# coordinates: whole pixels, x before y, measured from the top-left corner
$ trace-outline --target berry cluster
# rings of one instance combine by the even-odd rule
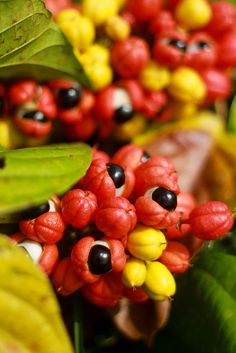
[[[56,124],[61,123],[61,128],[64,133],[64,139],[66,137],[78,140],[83,140],[88,138],[94,133],[95,125],[90,113],[94,105],[94,95],[90,92],[82,89],[78,83],[66,80],[57,80],[48,82],[41,84],[29,79],[27,80],[21,80],[8,84],[0,84],[0,122],[12,122],[17,129],[18,133],[18,140],[22,135],[22,140],[19,144],[26,144],[26,136],[34,138],[37,145],[40,139],[50,135],[56,128]],[[78,122],[80,126],[74,125]]]
[[[235,31],[236,25],[236,9],[234,5],[224,1],[211,3],[206,0],[171,0],[167,1],[155,0],[117,0],[109,1],[83,0],[76,9],[72,1],[67,1],[67,8],[56,13],[55,20],[73,45],[75,54],[81,62],[92,83],[96,99],[93,115],[108,134],[115,130],[115,136],[126,135],[121,137],[127,139],[142,131],[150,119],[162,122],[170,119],[191,116],[198,107],[207,107],[212,105],[215,101],[228,98],[232,92],[232,74],[231,69],[236,66],[236,57],[235,53],[236,39]]]
[[[227,233],[234,223],[232,215],[225,203],[213,201],[197,206],[194,197],[190,194],[179,190],[176,171],[171,161],[158,155],[149,157],[141,147],[130,144],[119,149],[111,158],[104,152],[94,149],[92,162],[85,176],[77,182],[74,188],[65,193],[60,199],[54,196],[47,203],[36,208],[24,211],[19,226],[19,232],[11,236],[12,241],[23,247],[51,278],[57,292],[63,295],[68,295],[80,289],[82,294],[93,303],[100,306],[111,306],[116,304],[123,295],[136,303],[150,299],[165,300],[174,295],[176,288],[174,275],[186,271],[195,250],[187,243],[190,236],[202,244],[206,240],[216,239]]]
[[[78,57],[91,81],[92,89],[84,89],[76,82],[61,80],[40,83],[30,80],[17,81],[9,85],[0,84],[0,143],[12,147],[7,139],[6,126],[10,126],[8,139],[15,139],[14,147],[27,144],[26,136],[30,136],[29,143],[38,144],[48,136],[61,140],[88,140],[92,138],[99,142],[111,136],[126,143],[146,129],[152,121],[164,122],[170,119],[177,119],[191,116],[199,108],[211,106],[216,100],[226,99],[232,94],[232,70],[236,65],[236,36],[235,32],[236,14],[235,6],[225,1],[210,3],[205,0],[171,0],[164,2],[160,0],[84,0],[78,5],[69,0],[45,1],[46,5],[54,14],[54,18],[73,46],[75,55]],[[16,126],[16,136],[12,136]]]

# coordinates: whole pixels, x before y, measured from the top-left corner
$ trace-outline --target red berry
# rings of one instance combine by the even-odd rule
[[[159,35],[161,31],[165,31],[174,30],[176,29],[176,22],[171,12],[166,10],[162,10],[157,17],[154,18],[150,24],[150,30],[153,34],[158,35]]]
[[[128,0],[127,5],[127,10],[131,12],[138,21],[149,21],[157,16],[161,8],[162,2],[162,0]]]
[[[130,301],[140,303],[138,302],[143,302],[148,300],[149,298],[147,294],[145,292],[142,287],[138,287],[130,288],[124,286],[123,291],[123,295],[129,299]]]
[[[168,239],[175,239],[180,238],[186,235],[190,232],[191,228],[189,224],[184,224],[184,223],[188,218],[190,213],[196,206],[196,201],[192,194],[187,192],[180,192],[177,196],[177,206],[175,211],[179,214],[179,218],[178,223],[170,227],[166,230],[165,235]]]
[[[105,200],[109,198],[113,198],[117,196],[129,197],[129,196],[133,190],[134,184],[134,175],[131,169],[126,168],[124,169],[118,165],[112,163],[108,163],[103,159],[96,159],[92,161],[92,162],[85,176],[82,180],[83,188],[92,191],[96,196],[99,204]]]
[[[135,193],[140,196],[145,194],[149,189],[159,186],[165,188],[174,192],[177,194],[179,193],[179,189],[177,181],[177,176],[175,168],[171,160],[167,159],[167,158],[156,155],[151,157],[144,163],[139,166],[135,171]]]
[[[86,284],[82,289],[82,293],[85,297],[87,299],[94,304],[100,306],[113,306],[117,304],[122,295],[123,285],[120,274],[111,272],[111,273],[106,274],[98,279],[95,283],[90,284]]]
[[[63,128],[64,128],[65,134],[70,141],[85,141],[92,137],[95,132],[96,128],[96,122],[93,115],[87,115],[82,117],[82,119],[74,123],[70,124],[65,124]]]
[[[136,210],[138,218],[138,220],[142,223],[146,225],[151,226],[157,229],[165,229],[177,223],[179,219],[179,214],[175,211],[170,211],[165,209],[155,201],[149,198],[142,196],[136,200],[135,205]]]
[[[64,231],[65,227],[65,223],[62,218],[60,213],[53,209],[43,213],[37,217],[26,217],[26,219],[20,221],[19,224],[20,231],[26,236],[31,239],[37,241],[41,243],[52,244],[56,243],[62,238]]]
[[[134,170],[141,164],[145,162],[149,159],[150,156],[140,147],[136,145],[132,144],[127,144],[119,149],[113,156],[111,160],[111,162],[119,165],[123,167],[124,168],[128,167]]]
[[[225,1],[219,1],[212,4],[211,5],[212,12],[212,16],[210,21],[204,30],[205,30],[215,37],[218,38],[220,37],[227,32],[230,32],[234,31],[236,24],[236,10],[235,5]]]
[[[98,229],[104,233],[107,237],[120,239],[126,236],[129,232],[133,230],[136,224],[137,220],[136,211],[134,206],[126,199],[122,197],[115,197],[117,198],[108,199],[103,202],[99,207],[96,213],[95,220],[96,225]]]
[[[215,66],[218,58],[218,48],[217,44],[207,33],[203,32],[197,32],[189,36],[187,43],[187,49],[184,58],[184,64],[193,68],[197,70],[203,70]]]
[[[208,68],[210,69],[202,70],[200,74],[207,88],[207,95],[205,99],[205,103],[211,103],[218,99],[224,99],[228,98],[231,94],[232,90],[232,83],[231,79],[228,74],[222,71],[212,68]]]
[[[123,78],[132,78],[136,77],[145,66],[148,62],[150,57],[149,48],[146,42],[142,39],[138,37],[132,36],[127,39],[122,41],[115,42],[111,50],[111,62],[116,72]]]
[[[40,244],[28,238],[24,235],[20,233],[17,233],[9,237],[15,245],[16,244],[21,247],[24,248],[34,263],[37,263],[41,268],[47,275],[50,275],[54,268],[58,260],[59,256],[58,250],[56,245],[54,244],[49,245],[45,244]]]
[[[88,236],[81,239],[77,242],[73,248],[71,255],[71,259],[74,266],[76,270],[80,275],[83,280],[87,283],[92,283],[97,281],[100,276],[110,271],[117,272],[121,272],[125,266],[126,260],[126,256],[123,244],[119,240],[104,238],[100,240],[95,240],[92,236]]]
[[[168,67],[174,69],[183,64],[186,50],[187,35],[183,32],[176,30],[167,30],[161,32],[157,37],[153,47],[153,55],[155,60],[160,64]]]
[[[61,208],[62,218],[69,224],[76,228],[82,228],[88,225],[93,222],[95,216],[95,212],[97,208],[97,201],[96,197],[93,193],[89,191],[85,191],[78,189],[74,189],[67,192],[64,196],[61,201]]]
[[[171,272],[176,273],[181,273],[186,271],[189,266],[190,257],[190,253],[187,247],[183,244],[179,242],[171,241],[167,243],[167,247],[166,248],[163,252],[161,256],[158,260],[159,261],[165,265]]]
[[[65,258],[59,262],[53,271],[51,279],[58,293],[64,296],[67,296],[71,294],[79,289],[83,286],[84,282],[80,277],[76,271],[75,271],[70,259],[71,258]]]
[[[233,227],[234,221],[232,214],[226,204],[222,202],[218,201],[210,201],[195,208],[190,214],[188,221],[191,227],[193,234],[197,237],[204,240],[212,240],[217,239],[223,236]]]
[[[219,50],[218,61],[217,63],[219,68],[224,69],[225,69],[236,66],[236,36],[235,32],[229,32],[220,38],[219,43]]]

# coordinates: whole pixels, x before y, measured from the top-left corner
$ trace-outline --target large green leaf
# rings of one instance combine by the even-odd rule
[[[0,213],[3,214],[18,210],[38,204],[44,201],[54,194],[61,194],[71,187],[76,181],[84,175],[91,161],[91,151],[90,147],[82,143],[76,143],[72,144],[62,144],[20,149],[16,150],[0,151],[0,188],[1,192],[0,203]]]
[[[58,78],[72,78],[84,85],[88,86],[89,82],[80,63],[75,57],[71,46],[57,25],[51,19],[50,13],[46,9],[42,0],[8,0],[0,1],[0,79],[12,79],[29,77],[41,81]]]
[[[183,349],[181,353],[207,353],[236,353],[236,257],[231,255],[218,252],[206,252],[200,255],[193,267],[183,276],[179,277],[177,289],[177,293],[174,299],[171,317],[168,328],[184,345],[189,346],[187,350]]]

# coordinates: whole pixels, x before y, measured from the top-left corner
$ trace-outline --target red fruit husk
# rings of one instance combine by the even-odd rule
[[[55,268],[52,274],[51,278],[57,292],[63,296],[67,296],[71,294],[79,289],[83,286],[84,282],[80,277],[76,271],[75,271],[71,262],[70,258],[65,258],[59,262]]]
[[[171,272],[176,273],[182,273],[186,271],[188,269],[189,265],[190,257],[190,253],[187,247],[183,244],[179,242],[175,241],[171,241],[167,243],[167,246],[158,261],[164,264]]]
[[[123,167],[124,168],[128,167],[134,170],[141,164],[142,164],[142,159],[144,154],[144,150],[140,147],[133,144],[128,144],[118,149],[118,150],[112,157],[111,162],[119,165]]]
[[[123,291],[123,295],[129,299],[130,301],[140,303],[148,300],[149,298],[147,294],[145,292],[142,287],[132,288],[130,288],[124,287]]]
[[[67,192],[64,196],[61,201],[61,208],[62,218],[69,224],[76,228],[82,228],[88,225],[93,222],[97,208],[97,201],[96,197],[92,192],[88,191],[84,191],[80,189],[74,189]]]
[[[123,289],[123,285],[120,274],[112,272],[104,275],[100,277],[98,281],[94,283],[85,285],[82,288],[82,293],[85,297],[87,299],[94,304],[100,306],[112,306],[116,305],[120,298],[121,298]]]
[[[176,193],[177,195],[179,192],[179,188],[177,180],[178,179],[175,168],[171,160],[167,158],[156,155],[151,157],[144,163],[139,166],[135,171],[135,185],[134,192],[139,196],[143,196],[148,189],[156,186],[163,187]]]
[[[111,62],[115,71],[123,78],[134,78],[138,76],[138,75],[148,62],[150,58],[149,48],[146,42],[142,38],[134,36],[130,36],[130,37],[122,41],[118,41],[114,43],[113,47],[111,49]]]
[[[71,260],[73,265],[76,272],[79,273],[84,282],[88,283],[92,283],[97,281],[99,278],[99,276],[91,273],[89,269],[87,264],[90,250],[94,243],[95,239],[91,236],[87,236],[79,240],[75,245],[72,250],[71,255]]]
[[[128,0],[126,5],[126,9],[133,14],[137,21],[145,21],[143,22],[149,21],[158,16],[160,10],[162,5],[162,0]]]
[[[179,214],[175,211],[170,211],[166,210],[162,207],[156,202],[149,198],[142,196],[137,199],[135,203],[135,206],[138,218],[139,221],[144,224],[155,228],[158,229],[165,229],[171,226],[176,225],[179,219]]]
[[[197,237],[204,240],[212,240],[217,239],[223,236],[233,227],[234,221],[232,214],[226,204],[222,202],[218,201],[210,201],[201,205],[200,205],[193,210],[190,214],[188,222],[191,227],[192,233]]]
[[[120,239],[127,235],[131,231],[133,230],[135,226],[137,221],[137,217],[135,208],[126,198],[122,197],[115,197],[117,198],[108,199],[103,202],[99,207],[96,213],[95,220],[96,225],[98,229],[102,231],[107,237]]]
[[[168,227],[168,228],[165,232],[165,236],[169,239],[177,239],[183,237],[189,233],[191,229],[190,225],[188,224],[184,224],[184,223],[188,218],[190,213],[196,206],[196,201],[192,194],[188,192],[180,192],[177,196],[177,206],[175,210],[179,215],[179,218],[178,223],[172,226]]]
[[[56,243],[62,238],[65,228],[65,223],[62,218],[60,212],[46,212],[40,216],[35,219],[31,220],[24,220],[20,221],[19,226],[20,230],[24,235],[33,240],[37,241],[41,243],[52,244]]]

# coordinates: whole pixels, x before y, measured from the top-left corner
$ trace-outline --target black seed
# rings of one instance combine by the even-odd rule
[[[184,51],[186,50],[186,46],[184,42],[180,40],[176,39],[170,39],[168,42],[168,44],[176,48],[177,49],[182,50],[180,51]]]
[[[116,109],[114,115],[114,120],[118,123],[124,123],[130,120],[132,117],[134,113],[133,109],[132,108],[129,104],[126,104]]]
[[[98,275],[106,273],[110,271],[111,271],[112,267],[111,260],[111,255],[110,250],[106,246],[100,245],[94,245],[91,249],[89,254],[88,261],[88,266],[91,273]]]
[[[31,112],[27,112],[23,113],[22,118],[32,120],[39,122],[44,123],[48,122],[48,118],[40,111],[29,111]]]
[[[124,169],[120,166],[112,163],[108,163],[107,165],[107,169],[108,173],[112,179],[114,183],[116,188],[118,188],[124,185],[125,181],[125,176]]]
[[[171,211],[173,211],[177,206],[177,198],[174,192],[171,191],[162,187],[159,187],[155,189],[155,190],[152,194],[152,199],[159,204],[165,209]]]
[[[4,111],[4,101],[3,97],[0,97],[0,116],[2,116]]]
[[[0,157],[0,167],[2,170],[5,166],[5,158],[4,157]]]
[[[69,109],[74,107],[80,102],[82,95],[82,90],[72,87],[71,88],[65,89],[61,89],[58,94],[58,99],[60,107],[65,109]]]
[[[32,219],[36,218],[45,213],[49,211],[49,204],[47,201],[47,203],[39,205],[40,206],[33,207],[22,212],[22,218],[26,220],[31,219]]]
[[[149,153],[148,153],[145,151],[144,151],[142,156],[141,159],[141,163],[143,163],[147,161],[150,157]]]
[[[210,48],[210,47],[209,43],[208,43],[204,41],[199,41],[197,44],[197,46],[201,49],[206,49]]]

